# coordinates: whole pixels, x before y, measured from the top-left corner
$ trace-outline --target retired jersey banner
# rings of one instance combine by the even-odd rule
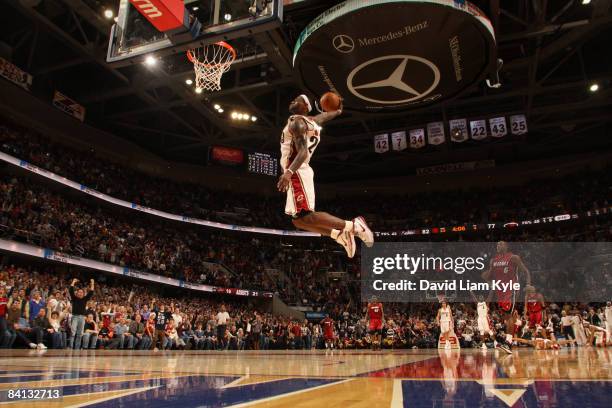
[[[431,145],[439,145],[445,142],[444,123],[442,122],[434,122],[427,124],[428,142]]]
[[[506,121],[505,117],[498,117],[494,118],[489,118],[489,124],[491,131],[491,136],[499,138],[507,135],[507,128]]]
[[[468,138],[467,128],[467,124],[466,119],[454,119],[449,121],[449,126],[451,138],[452,142],[465,142]]]
[[[516,135],[520,135],[524,134],[528,132],[527,123],[525,115],[521,114],[519,115],[514,115],[510,116],[510,122],[511,130],[512,134]]]
[[[389,149],[388,134],[386,132],[385,134],[381,134],[377,135],[374,136],[374,144],[375,152],[378,153],[384,153],[389,151]]]
[[[81,105],[72,99],[63,94],[56,90],[53,99],[53,105],[68,114],[78,119],[82,122],[84,121],[85,113],[85,108]]]
[[[32,83],[32,76],[28,73],[22,70],[15,65],[8,61],[0,57],[0,75],[8,80],[21,87],[29,91],[31,87]]]
[[[477,120],[473,121],[470,121],[470,130],[471,138],[474,140],[481,140],[485,139],[488,135],[487,133],[486,120]]]
[[[406,131],[399,131],[391,133],[391,137],[392,149],[396,151],[401,151],[406,149],[407,147]]]
[[[414,129],[410,130],[409,134],[410,138],[410,147],[413,149],[417,149],[421,148],[425,146],[425,129],[421,128],[419,129]]]

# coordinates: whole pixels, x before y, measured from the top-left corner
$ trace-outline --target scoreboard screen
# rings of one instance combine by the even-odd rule
[[[277,176],[278,174],[279,162],[278,158],[269,154],[265,153],[254,152],[252,153],[248,153],[248,171],[252,173],[273,176]]]

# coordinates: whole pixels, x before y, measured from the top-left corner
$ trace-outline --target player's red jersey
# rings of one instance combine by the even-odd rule
[[[321,322],[325,339],[333,339],[333,320],[328,317],[327,317]]]
[[[527,295],[526,304],[529,320],[529,326],[534,327],[542,324],[542,305],[539,296],[535,292],[531,294]]]
[[[368,305],[369,327],[369,331],[373,332],[382,330],[382,325],[383,309],[381,303],[370,303]]]
[[[513,255],[510,251],[506,253],[500,253],[495,255],[493,259],[491,264],[492,268],[492,275],[493,279],[502,281],[503,283],[508,282],[511,280],[517,281],[517,274],[516,272],[517,268],[516,264],[512,260]]]
[[[382,320],[383,309],[381,303],[372,303],[368,305],[368,311],[369,319],[372,320]]]
[[[541,312],[542,310],[542,305],[539,297],[538,294],[534,293],[532,294],[527,295],[527,309],[529,313]]]
[[[501,282],[502,283],[506,283],[510,281],[518,282],[517,265],[512,260],[513,255],[510,251],[506,253],[499,253],[494,256],[491,263],[492,278]],[[500,308],[507,312],[513,308],[514,304],[514,291],[502,291],[498,290],[497,293],[498,304]]]

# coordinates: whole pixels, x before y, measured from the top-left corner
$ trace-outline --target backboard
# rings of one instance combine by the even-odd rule
[[[139,12],[129,0],[120,0],[120,4],[117,19],[111,31],[107,56],[107,62],[120,66],[138,62],[145,56],[153,53],[158,56],[168,55],[181,52],[208,43],[224,40],[224,41],[269,30],[279,26],[282,20],[282,0],[185,0],[184,5],[190,16],[198,19],[201,24],[200,34],[183,36],[179,41],[175,37],[172,41],[169,36],[157,30],[153,24]],[[151,10],[152,2],[145,0],[137,0],[136,4],[142,9]]]

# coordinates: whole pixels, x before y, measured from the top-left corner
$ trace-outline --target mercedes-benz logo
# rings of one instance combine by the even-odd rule
[[[342,53],[349,53],[353,51],[355,47],[354,42],[352,38],[344,34],[340,34],[335,36],[332,41],[334,48],[338,51]]]
[[[424,98],[436,88],[440,81],[440,72],[437,66],[433,63],[425,58],[409,55],[389,55],[372,59],[361,64],[352,70],[347,79],[347,86],[350,92],[361,99],[371,102],[382,104],[399,104],[413,101]],[[355,77],[362,69],[380,62],[394,59],[399,60],[399,64],[387,78],[354,86],[353,82]],[[433,81],[425,91],[419,92],[403,80],[408,61],[415,61],[424,65],[432,71],[433,77]],[[359,91],[366,89],[382,88],[389,87],[402,91],[410,96],[404,99],[383,100],[371,98],[364,95]]]

